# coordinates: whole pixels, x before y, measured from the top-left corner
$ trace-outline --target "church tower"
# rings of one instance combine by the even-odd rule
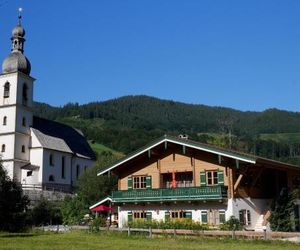
[[[21,21],[21,14],[19,14],[17,26],[12,31],[12,35],[11,39],[12,43],[11,53],[7,56],[2,65],[2,73],[0,76],[0,151],[2,164],[10,177],[15,179],[16,181],[21,182],[21,168],[30,165],[30,152],[29,152],[31,140],[30,133],[30,128],[33,122],[33,115],[32,111],[33,103],[33,84],[35,79],[30,76],[31,66],[29,61],[24,55],[25,31],[22,26]]]

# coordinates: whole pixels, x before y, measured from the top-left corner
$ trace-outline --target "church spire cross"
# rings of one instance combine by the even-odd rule
[[[18,10],[18,26],[21,26],[22,14],[23,9],[20,7]]]
[[[20,51],[22,54],[24,51],[24,44],[25,40],[24,38],[25,34],[25,30],[23,28],[21,23],[22,17],[21,12],[22,14],[22,8],[19,8],[18,11],[18,22],[17,26],[13,29],[12,34],[12,39],[11,37],[12,43],[12,51]]]

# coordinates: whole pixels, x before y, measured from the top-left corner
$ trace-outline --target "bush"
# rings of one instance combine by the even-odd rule
[[[163,221],[154,220],[146,219],[136,219],[134,220],[129,222],[127,226],[134,228],[150,228],[150,227],[154,229],[178,229],[199,230],[205,230],[209,229],[207,224],[202,224],[199,222],[195,222],[191,219],[175,219]]]
[[[98,232],[100,227],[102,227],[106,226],[106,218],[100,216],[100,217],[94,219],[91,223],[91,230],[95,232]]]
[[[230,219],[223,224],[220,225],[220,230],[242,230],[242,227],[239,220],[233,216],[231,216]]]
[[[56,204],[45,199],[41,199],[37,205],[32,209],[31,214],[32,223],[36,226],[44,225],[61,224],[62,222],[62,216],[60,207]]]

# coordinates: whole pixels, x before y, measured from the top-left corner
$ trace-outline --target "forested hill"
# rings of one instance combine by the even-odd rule
[[[176,135],[181,134],[188,134],[191,139],[223,146],[272,158],[300,164],[300,113],[284,111],[275,109],[269,109],[263,112],[244,112],[227,108],[188,104],[145,96],[126,96],[119,98],[102,102],[95,102],[83,105],[69,104],[59,108],[40,103],[35,103],[35,115],[66,123],[82,130],[88,138],[119,151],[127,153],[164,134]]]

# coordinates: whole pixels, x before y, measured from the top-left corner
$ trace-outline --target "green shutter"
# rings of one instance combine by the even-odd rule
[[[219,222],[222,224],[226,222],[225,215],[225,211],[219,211]]]
[[[171,212],[167,211],[165,213],[165,221],[171,220],[170,219],[170,213]]]
[[[204,172],[200,172],[200,184],[201,186],[205,186],[206,184],[206,173]]]
[[[146,212],[146,218],[147,220],[151,220],[152,218],[152,212]]]
[[[192,212],[185,212],[185,218],[192,219]]]
[[[128,222],[131,222],[133,217],[132,214],[131,210],[130,212],[129,210],[127,217],[128,215],[127,220],[128,218]]]
[[[224,185],[224,172],[222,171],[218,171],[218,184],[220,185]]]
[[[206,224],[207,224],[208,220],[207,215],[207,211],[201,211],[201,223]]]
[[[132,177],[128,177],[128,190],[132,189]]]
[[[146,187],[147,189],[151,189],[152,187],[152,180],[151,176],[146,176]]]

